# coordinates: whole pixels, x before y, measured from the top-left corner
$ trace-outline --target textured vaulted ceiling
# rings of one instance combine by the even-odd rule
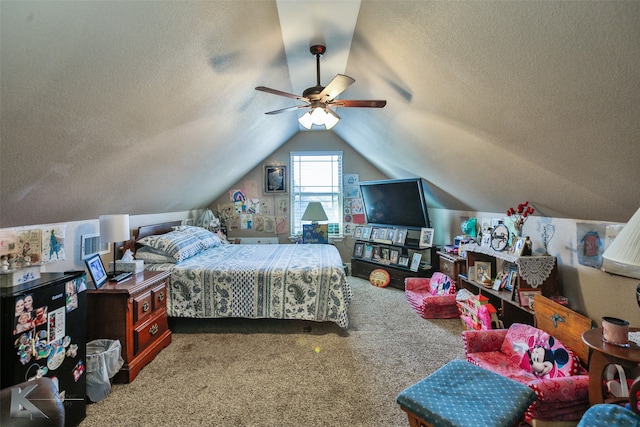
[[[495,2],[491,1],[76,1],[0,1],[0,227],[89,219],[108,213],[144,214],[180,211],[206,206],[299,131],[296,112],[267,116],[264,112],[294,105],[297,101],[255,91],[258,84],[296,94],[315,83],[315,61],[307,49],[319,41],[329,48],[322,60],[322,84],[340,72],[357,79],[340,97],[346,99],[387,99],[385,109],[339,109],[342,120],[332,131],[390,177],[422,176],[430,183],[432,207],[497,212],[528,198],[542,215],[625,222],[640,205],[640,1]]]

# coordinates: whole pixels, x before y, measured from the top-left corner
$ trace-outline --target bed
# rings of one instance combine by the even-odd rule
[[[182,240],[192,240],[188,233],[197,234],[201,243],[211,238],[212,233],[200,227],[181,226],[176,222],[139,227],[133,247],[136,259],[145,259],[145,271],[168,270],[172,273],[169,280],[167,305],[168,315],[172,317],[205,318],[223,318],[228,317],[294,319],[336,323],[344,329],[348,328],[347,312],[352,296],[339,252],[333,245],[321,244],[242,245],[214,243],[199,249],[190,248],[176,257],[175,246],[187,247]]]

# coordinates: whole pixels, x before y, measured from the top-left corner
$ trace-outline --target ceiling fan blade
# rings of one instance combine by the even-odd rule
[[[322,102],[326,102],[335,98],[352,84],[356,81],[347,75],[337,74],[331,81],[322,91],[318,96],[318,99]]]
[[[335,100],[327,104],[333,107],[344,107],[367,108],[383,108],[386,104],[386,100]]]
[[[283,112],[296,110],[299,109],[303,108],[307,108],[310,106],[306,105],[298,105],[300,106],[295,106],[281,109],[268,112],[264,113],[270,115],[272,115],[279,114]]]
[[[259,86],[255,88],[255,90],[261,91],[272,94],[286,97],[299,100],[306,102],[308,102],[308,99],[304,97],[292,94],[278,90],[262,86]]]

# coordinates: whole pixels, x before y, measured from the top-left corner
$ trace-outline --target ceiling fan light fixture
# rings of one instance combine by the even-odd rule
[[[340,118],[335,112],[328,108],[315,107],[308,112],[302,115],[298,120],[300,124],[305,128],[310,130],[313,125],[323,126],[328,130],[332,128],[339,122]]]

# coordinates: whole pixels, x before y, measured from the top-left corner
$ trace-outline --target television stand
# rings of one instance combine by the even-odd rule
[[[415,272],[408,269],[399,267],[394,265],[386,265],[371,261],[355,258],[351,258],[351,274],[352,276],[368,280],[372,271],[378,269],[382,269],[388,272],[391,279],[389,285],[390,286],[404,291],[405,288],[404,283],[405,278],[410,277],[431,277],[435,270],[432,265],[421,267]]]
[[[352,276],[369,280],[372,271],[379,269],[386,271],[390,277],[389,286],[399,289],[405,290],[404,281],[407,277],[431,277],[433,272],[437,271],[437,247],[419,247],[419,231],[396,227],[364,227],[370,228],[369,232],[363,232],[361,236],[356,237],[351,262]],[[419,264],[413,260],[420,257]]]

